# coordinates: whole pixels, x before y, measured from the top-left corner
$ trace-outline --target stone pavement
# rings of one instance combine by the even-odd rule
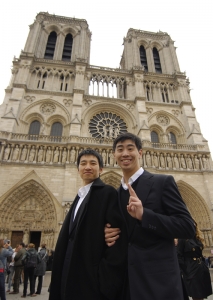
[[[13,294],[15,295],[7,293],[6,294],[6,300],[17,300],[26,299],[31,300],[29,299],[44,300],[48,300],[49,296],[48,289],[48,287],[43,287],[40,295],[35,296],[37,297],[32,297],[28,296],[25,298],[21,298],[22,293],[23,285],[20,285],[20,293],[18,294]]]

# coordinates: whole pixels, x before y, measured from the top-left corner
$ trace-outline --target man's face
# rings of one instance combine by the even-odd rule
[[[91,155],[83,155],[80,159],[79,165],[79,169],[78,170],[80,175],[83,180],[84,184],[86,185],[92,182],[97,178],[98,178],[102,171],[102,168],[100,168],[98,160],[95,156]]]
[[[135,144],[132,140],[129,139],[122,142],[118,142],[115,149],[114,156],[118,164],[121,168],[122,169],[124,174],[127,173],[131,176],[140,168],[140,164],[139,159],[141,158],[142,154],[142,149],[138,150]]]

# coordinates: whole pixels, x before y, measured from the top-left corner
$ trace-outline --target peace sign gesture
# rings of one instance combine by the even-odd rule
[[[141,200],[137,197],[137,195],[134,190],[131,186],[132,185],[128,184],[128,187],[130,195],[129,200],[129,204],[127,206],[127,210],[130,215],[135,218],[141,221],[142,219],[143,212],[143,208]]]

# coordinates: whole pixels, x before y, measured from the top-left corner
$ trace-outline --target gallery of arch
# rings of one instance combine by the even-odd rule
[[[90,54],[91,32],[86,20],[54,15],[42,12],[36,15],[34,23],[30,27],[26,43],[19,57],[13,59],[12,75],[9,84],[5,90],[5,97],[0,109],[0,238],[10,239],[13,246],[22,240],[26,243],[33,242],[38,246],[41,242],[45,242],[48,248],[54,248],[63,221],[82,182],[77,172],[76,159],[79,152],[89,147],[95,149],[102,155],[105,166],[101,178],[105,183],[118,187],[122,176],[121,170],[117,165],[112,152],[112,140],[121,133],[128,131],[137,135],[141,138],[143,146],[143,156],[140,163],[143,168],[153,173],[170,174],[174,177],[180,192],[191,214],[198,224],[203,233],[208,253],[213,245],[212,231],[213,217],[212,213],[213,203],[213,166],[207,140],[203,136],[198,123],[190,94],[189,80],[180,69],[173,39],[165,32],[150,32],[141,30],[129,29],[123,41],[123,50],[119,69],[90,65]]]

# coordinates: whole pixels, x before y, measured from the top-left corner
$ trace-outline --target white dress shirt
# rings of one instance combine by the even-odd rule
[[[139,176],[141,176],[143,174],[144,170],[141,166],[129,179],[128,182],[131,186],[133,183],[133,182],[137,180]],[[127,184],[124,182],[124,177],[122,177],[121,182],[121,184],[124,190],[127,190],[128,188]]]
[[[91,186],[93,183],[92,181],[91,183],[87,185],[80,188],[78,192],[79,199],[75,209],[73,220],[73,222],[75,218],[79,208],[85,198],[89,191]]]

